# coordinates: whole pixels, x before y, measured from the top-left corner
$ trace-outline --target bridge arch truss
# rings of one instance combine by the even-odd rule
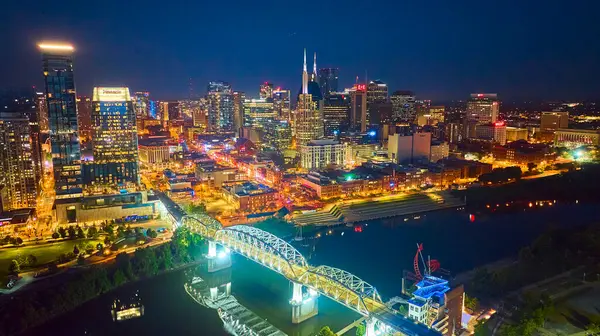
[[[372,306],[373,301],[380,304],[384,304],[376,288],[353,274],[340,269],[324,265],[310,269],[299,277],[299,282],[306,286],[327,296],[332,299],[365,316],[369,316],[376,307]]]
[[[308,268],[308,264],[302,254],[287,242],[272,234],[254,227],[245,225],[237,225],[222,229],[216,232],[213,239],[220,244],[283,275],[289,279],[296,279]]]

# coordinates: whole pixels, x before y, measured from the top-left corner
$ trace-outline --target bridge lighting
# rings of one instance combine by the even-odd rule
[[[220,259],[224,259],[229,253],[228,253],[224,251],[220,251],[218,254],[218,258]]]

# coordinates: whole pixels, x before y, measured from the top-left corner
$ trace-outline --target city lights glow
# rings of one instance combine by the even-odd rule
[[[56,50],[71,51],[75,50],[73,46],[69,44],[55,44],[45,43],[41,43],[37,45],[39,46],[38,47],[43,50]]]

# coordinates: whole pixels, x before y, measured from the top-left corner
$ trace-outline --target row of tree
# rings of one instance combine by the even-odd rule
[[[479,181],[485,184],[491,183],[495,184],[496,183],[502,183],[510,181],[513,181],[521,179],[522,173],[521,168],[514,166],[516,167],[498,168],[493,169],[490,173],[486,173],[479,176]]]
[[[11,300],[7,300],[0,308],[0,334],[18,334],[51,318],[75,308],[87,301],[126,283],[142,278],[153,276],[161,272],[194,260],[194,255],[203,244],[202,239],[197,235],[193,235],[186,229],[181,228],[175,231],[173,238],[170,242],[156,247],[139,248],[132,256],[124,253],[118,254],[114,263],[83,270],[75,274],[65,273],[48,280],[54,283],[53,287],[35,290],[35,288],[16,296]]]

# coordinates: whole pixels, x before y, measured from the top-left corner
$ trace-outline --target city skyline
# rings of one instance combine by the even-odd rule
[[[594,80],[600,73],[600,66],[596,64],[600,49],[586,43],[599,33],[592,20],[595,4],[570,6],[523,4],[513,7],[509,2],[498,5],[434,3],[426,5],[406,4],[404,20],[397,24],[393,15],[398,4],[391,3],[377,7],[353,2],[342,8],[326,4],[306,3],[316,9],[313,21],[326,22],[324,26],[303,24],[303,17],[295,13],[278,18],[270,14],[273,9],[261,12],[239,3],[229,15],[233,18],[260,20],[263,24],[242,30],[236,25],[222,24],[221,34],[204,34],[203,25],[185,25],[194,18],[188,14],[220,8],[220,4],[206,4],[207,8],[167,7],[161,25],[149,20],[156,8],[147,4],[140,6],[135,1],[121,6],[132,6],[131,15],[131,23],[124,23],[113,13],[111,4],[89,10],[86,5],[67,6],[59,12],[51,8],[42,13],[31,13],[19,4],[11,4],[0,35],[12,48],[5,54],[0,70],[5,75],[0,87],[42,85],[35,65],[40,60],[34,43],[44,39],[67,40],[76,46],[75,63],[78,70],[78,95],[90,95],[93,86],[129,86],[134,91],[149,91],[155,99],[179,99],[188,97],[191,77],[195,94],[204,94],[207,82],[219,80],[231,83],[233,90],[246,92],[250,96],[258,96],[258,85],[267,81],[295,92],[299,89],[299,55],[304,47],[319,54],[319,68],[340,68],[340,87],[349,87],[357,77],[383,80],[392,90],[411,90],[419,97],[440,101],[464,99],[472,92],[496,92],[504,99],[595,99],[600,87]],[[368,30],[354,25],[361,11],[371,12],[362,22],[366,26],[382,25],[382,34],[369,37]],[[254,48],[253,31],[271,26],[273,31],[264,38],[265,47]],[[227,18],[217,14],[213,17],[202,16],[207,27]],[[33,24],[14,29],[7,29],[24,19]],[[569,40],[569,48],[561,48],[552,41]],[[326,32],[339,32],[332,43]],[[543,24],[560,19],[563,25]],[[409,38],[408,43],[389,43]],[[190,42],[202,39],[201,47]],[[97,22],[92,30],[89,22]],[[486,11],[485,19],[478,14]]]

